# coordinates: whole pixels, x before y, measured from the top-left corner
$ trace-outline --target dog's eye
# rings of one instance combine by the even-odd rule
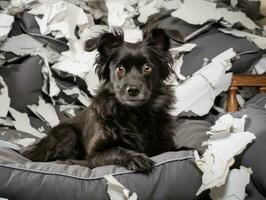
[[[143,73],[146,74],[150,74],[152,71],[152,67],[150,65],[146,64],[144,64],[143,69]]]
[[[116,69],[117,74],[121,76],[122,75],[125,73],[125,69],[122,65],[118,65],[118,67]]]

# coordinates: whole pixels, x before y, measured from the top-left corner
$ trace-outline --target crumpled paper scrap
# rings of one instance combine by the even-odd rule
[[[137,194],[135,193],[133,193],[130,197],[129,194],[130,191],[126,188],[111,175],[105,175],[104,177],[107,181],[107,186],[108,184],[107,191],[107,192],[110,198],[110,200],[137,200]]]
[[[252,174],[252,170],[243,166],[240,166],[240,169],[234,169],[230,170],[225,184],[219,187],[215,187],[211,189],[210,196],[213,200],[227,200],[231,199],[238,200],[244,200],[246,197],[245,189],[246,185],[250,182],[250,175]]]
[[[205,190],[220,186],[225,184],[227,176],[229,172],[229,168],[233,165],[234,161],[234,157],[242,152],[246,147],[250,143],[256,138],[254,134],[244,130],[245,120],[247,116],[243,116],[241,119],[233,118],[230,114],[226,114],[218,119],[215,124],[207,133],[211,135],[209,140],[202,145],[207,145],[207,149],[201,158],[195,150],[195,162],[199,169],[203,172],[202,179],[202,184],[197,192],[197,196],[198,195]]]
[[[52,32],[55,36],[57,38],[65,37],[70,40],[77,39],[75,32],[76,26],[80,27],[85,25],[89,26],[94,24],[92,16],[88,17],[86,13],[79,7],[74,4],[66,2],[61,0],[55,1],[48,0],[39,5],[32,8],[29,12],[30,14],[39,15],[43,15],[42,19],[35,15],[35,18],[39,26],[41,34],[45,35]]]

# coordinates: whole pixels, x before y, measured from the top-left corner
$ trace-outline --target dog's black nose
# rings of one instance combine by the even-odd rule
[[[139,93],[139,89],[137,87],[131,86],[132,87],[127,87],[126,92],[127,92],[129,96],[137,96]]]

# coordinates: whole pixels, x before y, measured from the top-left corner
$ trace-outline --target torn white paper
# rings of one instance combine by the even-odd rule
[[[255,30],[256,28],[260,28],[259,26],[255,24],[252,20],[245,15],[245,13],[238,11],[236,12],[230,11],[225,8],[216,8],[217,12],[219,12],[225,21],[230,23],[232,25],[236,24],[234,23],[239,23],[241,24],[248,29]]]
[[[183,55],[182,55],[177,59],[174,58],[175,62],[174,60],[173,68],[175,72],[178,79],[183,81],[187,79],[187,77],[186,77],[182,74],[181,73],[181,68],[183,64]]]
[[[203,191],[214,187],[218,187],[224,184],[226,180],[229,170],[230,166],[232,166],[234,162],[234,156],[238,155],[245,149],[247,144],[252,142],[256,138],[254,134],[244,131],[244,127],[246,115],[240,119],[234,118],[229,117],[230,113],[225,117],[221,118],[216,122],[215,126],[211,128],[211,131],[207,134],[211,134],[210,138],[205,144],[209,147],[204,153],[202,159],[195,151],[196,164],[203,173],[202,178],[202,184],[200,188],[197,193],[197,195]],[[230,128],[231,132],[229,134],[228,132],[230,121],[232,125]],[[222,131],[222,127],[224,127],[224,134]],[[214,130],[218,130],[218,132],[212,131]],[[227,122],[223,123],[225,119]]]
[[[232,73],[225,73],[231,66],[230,58],[231,60],[237,54],[231,48],[213,58],[211,63],[207,65],[193,74],[191,78],[187,79],[181,84],[175,88],[175,92],[177,100],[174,106],[174,110],[171,112],[174,116],[178,115],[183,112],[187,113],[191,111],[197,115],[201,116],[207,114],[213,105],[216,96],[220,94],[222,91],[226,91],[229,87],[231,82]]]
[[[266,72],[266,55],[265,57],[261,58],[256,64],[254,68],[255,68],[257,74],[262,74]]]
[[[242,12],[240,11],[235,12],[231,11],[229,11],[225,8],[216,8],[216,3],[207,1],[205,0],[199,0],[195,1],[191,0],[185,0],[185,1],[182,7],[172,13],[172,16],[180,18],[187,22],[191,24],[197,24],[201,25],[207,22],[212,20],[217,21],[221,19],[221,18],[225,21],[230,24],[230,28],[231,27],[236,23],[240,23],[245,27],[252,30],[256,30],[254,29],[260,27],[257,25]]]
[[[196,0],[198,1],[190,0],[185,0],[183,6],[179,9],[178,9],[170,14],[174,17],[177,17],[191,24],[203,24],[208,21],[213,20],[218,21],[221,17],[220,13],[216,11],[216,3],[211,2],[204,0]]]
[[[29,9],[32,5],[34,3],[38,1],[39,0],[13,0],[9,1],[9,4],[7,8],[6,7],[6,11],[10,14],[15,15],[16,13],[24,11],[25,9]]]
[[[193,50],[196,46],[196,44],[194,43],[188,43],[184,44],[180,46],[173,48],[170,49],[171,52],[175,54],[178,53],[185,52],[189,52]]]
[[[131,5],[133,1],[134,4],[134,1],[125,0],[121,1],[117,0],[106,0],[106,6],[108,10],[108,24],[110,27],[119,26],[117,27],[122,27],[127,21],[131,21],[131,26],[134,26],[134,22],[130,20],[137,14],[136,9],[134,9]]]
[[[60,122],[56,112],[55,109],[52,104],[48,103],[46,103],[43,99],[39,98],[39,100],[38,105],[28,105],[27,107],[37,116],[42,120],[47,122],[51,127],[53,127],[59,124]]]
[[[0,13],[0,41],[5,39],[10,31],[13,23],[14,21],[14,17],[10,15],[2,13]]]
[[[1,104],[0,113],[0,117],[6,117],[8,112],[11,100],[10,99],[8,95],[8,88],[4,81],[2,77],[0,75],[0,106]]]
[[[40,138],[42,138],[46,135],[42,133],[41,133],[34,128],[30,125],[30,120],[27,114],[25,113],[21,113],[18,111],[10,107],[9,110],[10,113],[14,119],[14,121],[12,121],[13,124],[17,131],[18,130],[27,133],[28,133],[34,136]]]
[[[98,51],[96,50],[89,52],[84,50],[84,41],[80,40],[76,41],[72,41],[69,43],[70,47],[69,51],[62,52],[61,56],[58,60],[58,62],[51,66],[52,70],[59,71],[67,72],[69,74],[75,75],[81,77],[83,80],[87,74],[88,73],[93,69],[93,67],[95,60]]]
[[[223,133],[228,134],[231,132],[244,132],[245,119],[247,118],[247,115],[244,115],[240,118],[235,118],[230,114],[226,114],[219,117],[219,118],[211,128],[210,126],[210,131],[207,131],[207,134],[217,136],[218,133]]]
[[[36,139],[34,138],[25,138],[21,139],[18,139],[12,140],[12,143],[15,144],[25,147],[27,147],[35,143]]]
[[[157,13],[162,9],[169,10],[178,9],[182,6],[182,2],[179,0],[172,0],[168,1],[158,0],[155,0],[151,1],[140,1],[138,5],[139,10],[139,14],[138,21],[142,23],[146,23],[148,19],[148,17],[152,15],[153,14]]]
[[[137,197],[136,193],[133,193],[130,197],[129,194],[130,191],[126,188],[111,175],[105,175],[104,177],[107,181],[107,186],[108,184],[107,191],[107,192],[110,198],[110,200],[137,200]]]
[[[220,28],[219,30],[225,33],[233,35],[239,37],[243,37],[248,39],[249,40],[253,41],[258,47],[262,49],[266,49],[266,37],[262,37],[257,35],[242,31],[236,30],[237,29],[224,28]]]
[[[50,33],[52,30],[57,38],[64,37],[68,39],[73,40],[77,39],[75,34],[75,30],[77,26],[85,25],[90,26],[88,18],[86,14],[83,9],[73,4],[60,0],[58,1],[46,1],[40,4],[29,11],[30,14],[39,15],[39,14],[43,15],[42,19],[36,16],[35,18],[40,28],[40,32],[45,35]]]
[[[240,169],[234,169],[230,170],[225,184],[219,187],[215,187],[211,189],[210,196],[213,200],[227,200],[231,199],[240,200],[244,200],[246,197],[245,189],[246,185],[250,182],[250,176],[252,173],[251,169],[246,168],[242,166],[241,165]]]

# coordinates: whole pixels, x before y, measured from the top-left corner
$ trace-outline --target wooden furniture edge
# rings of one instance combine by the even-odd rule
[[[244,86],[251,87],[257,87],[261,93],[264,92],[266,93],[266,74],[256,75],[243,75],[237,74],[239,75],[233,75],[231,84],[228,91],[227,107],[227,111],[230,112],[234,112],[238,110],[238,104],[236,96],[237,92],[239,88]]]

